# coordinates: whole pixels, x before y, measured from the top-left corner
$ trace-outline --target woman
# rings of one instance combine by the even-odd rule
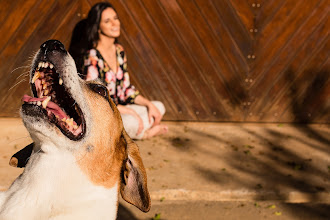
[[[158,101],[150,101],[141,95],[130,82],[127,70],[127,63],[125,51],[121,45],[117,43],[117,39],[120,35],[120,21],[115,10],[111,4],[106,2],[96,4],[92,7],[88,15],[86,27],[88,42],[88,50],[85,55],[84,66],[84,74],[86,80],[99,80],[108,88],[110,96],[116,104],[121,114],[125,129],[130,136],[135,139],[145,139],[168,132],[168,127],[160,123],[165,111],[164,105]]]

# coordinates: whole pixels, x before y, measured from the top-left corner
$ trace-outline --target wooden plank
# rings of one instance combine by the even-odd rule
[[[31,9],[35,4],[38,4],[38,0],[31,0],[29,1],[19,0],[13,4],[12,1],[10,5],[5,1],[8,5],[3,5],[2,1],[1,3],[0,22],[0,33],[4,33],[1,35],[0,48],[0,53],[1,55],[3,49],[11,38],[14,33],[16,32],[19,27],[24,21]]]
[[[151,78],[159,78],[159,82],[166,85],[166,88],[164,88],[166,92],[162,91],[165,96],[170,96],[171,99],[175,100],[175,102],[168,102],[175,108],[172,108],[172,111],[177,112],[187,112],[189,111],[185,104],[188,101],[185,96],[178,96],[174,94],[180,94],[183,89],[183,94],[187,94],[192,93],[188,86],[182,88],[177,84],[186,82],[181,79],[177,80],[177,77],[173,78],[171,74],[177,66],[175,65],[176,63],[168,49],[166,41],[155,24],[151,15],[149,7],[154,7],[147,4],[148,2],[144,4],[139,1],[127,1],[126,5],[131,13],[134,20],[135,20],[140,31],[144,36],[148,44],[143,44],[151,49],[152,49],[153,55],[151,58],[153,62],[158,64],[161,70],[161,71],[156,70],[158,74],[157,75],[153,74]],[[158,87],[153,87],[154,92],[160,92]],[[191,110],[189,114],[194,114]],[[133,44],[135,45],[133,40]]]
[[[119,0],[110,2],[115,6],[122,22],[122,33],[120,39],[128,56],[131,81],[146,97],[163,101],[168,111],[165,120],[260,122],[283,122],[304,121],[321,123],[330,122],[330,82],[329,75],[330,63],[328,52],[330,48],[329,34],[328,3],[323,0],[248,0],[244,1],[234,0],[134,0]],[[55,37],[68,46],[73,27],[82,17],[86,17],[89,10],[99,0],[81,0],[77,1],[61,0],[44,1],[38,0],[23,1],[18,0],[18,8],[8,0],[2,0],[0,10],[0,33],[3,37],[0,43],[0,72],[2,79],[0,83],[0,116],[18,116],[21,95],[29,93],[28,82],[28,66],[33,54],[44,40]],[[248,55],[255,55],[256,59],[247,59]],[[257,32],[249,32],[252,26]]]
[[[282,5],[287,1],[269,0],[268,0],[261,3],[259,3],[261,7],[254,7],[255,15],[256,13],[255,22],[255,26],[258,30],[259,35],[265,32],[264,28],[267,27],[270,22],[273,22],[275,16],[278,12],[280,10],[285,10],[285,6]],[[256,1],[254,0],[250,0],[254,2]],[[275,24],[273,27],[277,27]],[[249,3],[252,4],[257,4],[255,3]],[[283,18],[282,16],[282,20],[283,22]],[[271,31],[271,29],[268,30]]]
[[[221,53],[223,49],[219,46],[220,42],[215,39],[219,36],[215,36],[209,25],[208,21],[216,18],[212,17],[205,18],[209,12],[209,11],[202,13],[203,12],[197,3],[191,1],[177,0],[186,18],[189,22],[194,33],[198,38],[199,42],[190,41],[189,47],[194,49],[189,52],[195,54],[198,65],[207,82],[209,87],[213,88],[213,93],[219,94],[213,96],[211,92],[212,99],[219,99],[219,105],[223,106],[227,115],[231,115],[231,119],[235,115],[242,115],[240,114],[235,114],[237,110],[241,111],[240,109],[234,107],[241,105],[242,100],[240,99],[241,95],[239,94],[244,94],[242,74],[245,75],[248,69],[247,64],[242,60],[234,58],[234,61],[228,59],[224,53]],[[231,71],[225,72],[222,70],[228,68],[228,63],[239,63],[238,73]],[[198,42],[201,46],[200,52],[198,52]],[[215,101],[213,105],[218,105]]]
[[[239,18],[236,14],[234,9],[230,3],[228,1],[230,0],[223,0],[221,1],[213,1],[213,3],[216,9],[221,16],[223,23],[227,26],[227,30],[230,32],[231,36],[235,41],[235,42],[244,55],[246,55],[250,54],[250,47],[252,40],[253,40],[248,32]]]
[[[325,111],[330,107],[327,101],[329,98],[329,85],[330,81],[329,72],[329,59],[328,52],[330,48],[329,38],[320,44],[321,47],[316,47],[312,52],[312,59],[306,61],[305,65],[295,72],[298,73],[289,78],[290,82],[291,82],[290,89],[279,101],[280,102],[287,99],[289,100],[293,100],[292,105],[282,109],[281,118],[285,118],[288,111],[293,111],[297,117],[294,121],[305,120],[319,122],[323,122],[319,119],[323,116],[327,118],[323,123],[329,123],[330,112]]]
[[[45,15],[42,20],[38,19],[39,23],[37,25],[31,21],[37,28],[33,29],[33,33],[28,37],[24,37],[25,35],[21,33],[19,36],[23,38],[25,43],[22,43],[23,45],[22,49],[18,51],[14,61],[11,61],[11,65],[7,68],[12,69],[18,66],[22,66],[22,64],[29,65],[28,59],[39,46],[43,42],[50,39],[52,33],[56,30],[60,20],[57,18],[61,17],[60,15],[69,13],[71,7],[73,2],[68,0],[66,1],[63,0],[59,2],[54,2],[45,12]],[[18,104],[14,105],[5,105],[0,107],[0,112],[7,114],[12,112],[13,108],[17,108],[14,106],[19,106],[20,102],[19,101],[23,94],[20,92],[26,92],[28,85],[22,85],[25,88],[17,86],[8,93],[8,90],[2,89],[7,87],[1,83],[0,87],[1,103],[11,102],[13,99]],[[14,85],[16,76],[12,75],[7,76],[3,76],[6,77],[6,81],[10,85]],[[30,13],[32,16],[26,19],[28,20],[36,14],[40,16],[41,9],[39,9],[39,13]],[[12,53],[13,48],[6,48],[5,52]],[[13,60],[13,57],[8,56],[8,60]],[[28,22],[25,27],[29,30]],[[9,46],[14,47],[14,43]],[[15,93],[16,91],[20,91],[19,93]],[[45,5],[43,8],[45,10]]]
[[[267,100],[273,100],[271,94],[269,94],[269,90],[277,81],[282,75],[285,71],[285,68],[293,57],[294,57],[298,50],[308,37],[308,33],[309,33],[315,29],[315,24],[319,20],[312,16],[318,13],[325,16],[323,7],[318,7],[318,12],[309,13],[308,15],[296,20],[296,16],[296,14],[291,15],[295,18],[295,20],[301,24],[297,26],[303,27],[293,33],[285,33],[283,37],[287,37],[290,35],[289,39],[285,41],[286,43],[282,45],[276,57],[272,59],[272,63],[268,64],[267,68],[260,69],[263,79],[257,82],[251,90],[252,94],[256,95],[261,93],[258,91],[264,91],[263,94],[258,96],[259,101],[253,107],[253,111],[259,111],[265,107],[266,102],[270,104]],[[274,95],[278,94],[275,91]]]
[[[174,91],[175,87],[173,87],[172,83],[167,80],[158,79],[158,75],[169,74],[165,72],[162,66],[159,62],[160,61],[154,58],[157,57],[149,43],[148,39],[140,29],[139,23],[136,23],[137,19],[131,14],[132,10],[125,7],[128,6],[132,7],[135,5],[124,3],[116,5],[116,9],[122,13],[118,16],[126,18],[122,19],[122,29],[129,32],[126,36],[136,36],[132,39],[126,38],[130,46],[135,52],[133,53],[126,53],[130,56],[129,60],[141,60],[140,63],[143,63],[146,69],[139,72],[140,66],[134,66],[134,74],[138,76],[139,79],[146,88],[147,86],[148,91],[145,95],[149,98],[150,96],[159,99],[159,98],[168,99],[172,97],[173,102],[167,101],[170,106],[165,106],[169,109],[170,108],[175,108],[180,109],[179,111],[183,113],[180,117],[187,117],[188,114],[190,117],[194,117],[193,112],[185,107],[185,105],[178,105],[185,102],[181,99],[185,97],[177,94],[181,94]],[[135,55],[133,59],[131,55]],[[127,25],[130,28],[126,28]],[[127,48],[127,44],[125,47]]]
[[[242,23],[250,35],[251,39],[255,38],[254,37],[254,27],[255,29],[254,19],[255,15],[254,14],[254,9],[251,4],[250,5],[248,1],[234,0],[230,0],[229,2],[234,9],[237,15],[240,19],[239,19]],[[253,31],[251,32],[250,30],[252,29]]]
[[[218,95],[212,95],[213,92],[209,90],[209,81],[206,76],[210,74],[215,74],[214,66],[210,60],[200,40],[190,25],[188,20],[191,18],[191,15],[188,17],[188,8],[197,7],[194,5],[187,6],[187,3],[184,8],[178,2],[174,1],[160,1],[167,13],[169,18],[171,19],[171,24],[173,25],[175,33],[178,34],[177,41],[183,42],[182,43],[184,50],[177,51],[180,53],[182,51],[185,58],[180,60],[193,61],[186,64],[182,64],[181,68],[185,68],[185,73],[190,75],[190,82],[195,91],[197,91],[198,95],[196,98],[200,97],[201,103],[204,107],[208,106],[210,108],[217,105],[215,99]],[[200,110],[197,111],[200,113],[197,118],[207,117],[202,114]],[[212,113],[220,110],[215,109],[207,112]],[[196,16],[201,16],[197,14]],[[205,68],[200,68],[202,66]],[[223,106],[225,104],[220,104]]]
[[[251,73],[251,77],[255,79],[253,86],[254,88],[265,85],[267,83],[263,81],[265,76],[270,75],[266,73],[269,72],[269,67],[273,66],[276,61],[276,57],[282,52],[286,42],[290,40],[292,35],[294,34],[296,30],[295,27],[298,27],[306,21],[306,17],[309,17],[311,9],[315,8],[315,4],[310,3],[309,5],[303,4],[305,5],[299,5],[299,7],[295,7],[292,11],[285,24],[281,25],[281,29],[284,31],[278,32],[274,32],[275,37],[268,36],[269,38],[273,38],[273,40],[267,47],[261,48],[261,47],[255,52],[259,54],[257,58],[256,56],[256,61],[258,64],[255,69],[253,69]],[[283,17],[282,13],[279,17]],[[285,13],[285,11],[282,12]]]
[[[270,90],[268,93],[267,98],[273,101],[270,103],[269,101],[263,105],[262,111],[275,114],[275,112],[279,112],[279,107],[281,102],[283,102],[282,96],[289,90],[292,85],[293,81],[287,81],[285,74],[292,72],[296,73],[295,74],[295,78],[297,78],[301,72],[300,68],[305,68],[310,59],[314,59],[316,57],[322,57],[323,55],[313,52],[312,51],[323,46],[327,42],[328,38],[329,26],[329,22],[324,15],[323,19],[313,32],[306,39],[302,38],[303,42],[294,49],[296,51],[293,59],[289,60],[288,65],[284,66],[282,71],[284,72],[283,77],[280,77],[274,86]],[[319,64],[315,64],[307,68],[317,68]],[[292,48],[288,47],[285,51],[293,50]],[[301,34],[297,33],[297,38],[300,38]],[[300,40],[296,39],[292,40],[296,42]],[[323,53],[326,52],[326,49]],[[282,61],[279,62],[282,63]]]

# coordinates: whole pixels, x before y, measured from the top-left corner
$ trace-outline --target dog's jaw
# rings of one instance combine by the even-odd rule
[[[85,129],[91,124],[89,116],[90,114],[90,109],[83,97],[83,87],[86,86],[82,79],[78,76],[74,61],[68,53],[63,53],[55,51],[47,53],[47,61],[53,64],[56,68],[60,78],[67,91],[78,105],[79,106],[84,117],[84,125],[83,123],[84,135],[89,132]],[[68,149],[73,150],[77,149],[79,142],[75,141],[70,141],[65,135],[61,135],[58,127],[54,123],[50,123],[45,114],[40,106],[34,105],[36,106],[29,106],[21,109],[21,116],[25,125],[34,141],[39,143],[48,142],[56,143],[59,146],[64,146]],[[31,89],[33,90],[34,84],[33,80],[36,69],[41,60],[46,60],[41,48],[35,55],[30,73],[30,77]],[[38,113],[31,116],[28,111],[33,111]]]

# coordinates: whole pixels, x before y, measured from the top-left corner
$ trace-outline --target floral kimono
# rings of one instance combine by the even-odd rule
[[[126,56],[124,50],[122,46],[116,43],[117,70],[116,74],[110,67],[104,59],[101,54],[97,49],[93,49],[89,50],[84,58],[84,74],[86,78],[87,74],[91,80],[100,79],[108,89],[111,97],[115,104],[120,104],[124,105],[129,104],[133,104],[136,96],[139,95],[139,91],[132,85],[130,83],[129,75],[127,69],[127,63]]]

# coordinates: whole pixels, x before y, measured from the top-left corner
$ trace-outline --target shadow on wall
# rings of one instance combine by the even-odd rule
[[[290,88],[291,103],[290,107],[292,112],[295,116],[295,122],[303,123],[307,123],[311,122],[315,119],[323,116],[324,118],[323,122],[330,122],[330,104],[328,98],[327,86],[329,85],[329,72],[325,71],[317,71],[317,72],[310,70],[308,75],[309,79],[305,77],[299,81],[300,80],[295,80],[295,75],[293,71],[289,69],[285,75],[287,82],[293,82]]]

